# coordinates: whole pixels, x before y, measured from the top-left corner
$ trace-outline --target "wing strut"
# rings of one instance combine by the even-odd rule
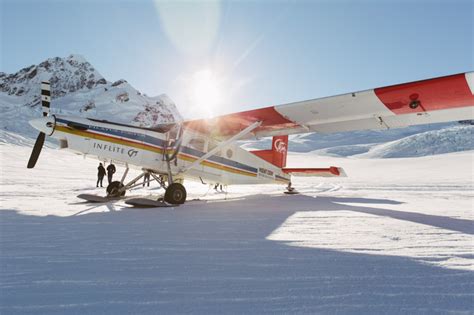
[[[228,139],[222,142],[217,146],[202,156],[187,167],[182,168],[179,172],[179,173],[183,173],[199,165],[200,163],[216,153],[221,149],[226,146],[234,142],[239,140],[244,137],[250,133],[255,129],[259,127],[262,123],[261,121],[257,121],[252,124],[235,135]]]

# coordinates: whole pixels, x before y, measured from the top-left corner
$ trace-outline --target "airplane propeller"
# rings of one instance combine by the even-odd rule
[[[41,83],[41,100],[43,116],[44,117],[40,118],[34,119],[29,122],[34,128],[40,131],[35,143],[26,168],[33,168],[38,160],[40,153],[44,144],[46,134],[51,135],[54,130],[54,122],[55,118],[50,116],[50,102],[51,100],[50,83],[46,81]]]
[[[35,165],[37,161],[43,146],[45,139],[45,134],[46,133],[40,132],[37,138],[35,143],[31,154],[28,163],[27,168],[33,168]]]

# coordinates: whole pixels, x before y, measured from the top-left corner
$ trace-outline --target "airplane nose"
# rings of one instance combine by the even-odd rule
[[[54,118],[50,117],[40,117],[42,118],[38,118],[30,120],[29,122],[32,127],[46,134],[46,135],[50,135],[53,133],[54,129]]]

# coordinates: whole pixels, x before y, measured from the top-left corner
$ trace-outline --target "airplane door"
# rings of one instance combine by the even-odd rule
[[[186,139],[185,139],[181,150],[184,154],[184,163],[185,167],[191,165],[194,161],[200,157],[205,154],[206,146],[206,141],[203,137],[195,135],[191,135]],[[193,168],[193,171],[203,172],[203,165],[199,164]]]
[[[164,136],[156,132],[150,131],[145,131],[143,142],[144,146],[144,150],[141,151],[141,165],[145,168],[159,170],[163,169],[162,163],[163,165],[163,157],[162,148],[164,145]]]

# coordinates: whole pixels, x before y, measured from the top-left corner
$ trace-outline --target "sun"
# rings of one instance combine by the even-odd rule
[[[209,69],[204,70],[194,73],[192,85],[193,89],[193,101],[195,105],[199,107],[200,111],[205,112],[208,114],[212,114],[212,112],[221,101],[221,95],[220,90],[219,81],[216,75]]]

